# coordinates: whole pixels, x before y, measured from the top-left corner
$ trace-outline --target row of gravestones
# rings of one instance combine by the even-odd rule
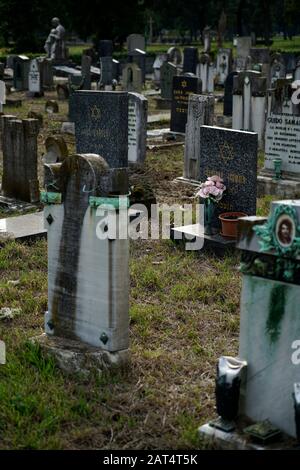
[[[54,347],[61,356],[61,351],[76,351],[78,361],[76,370],[87,367],[87,358],[100,368],[128,363],[129,331],[128,296],[129,290],[128,260],[129,256],[128,238],[104,237],[107,227],[107,212],[115,207],[118,226],[124,213],[127,221],[128,93],[108,93],[81,91],[75,93],[76,155],[67,157],[61,162],[45,165],[45,222],[48,234],[48,310],[45,316],[45,330],[48,336],[34,339],[45,347]],[[211,425],[228,431],[234,428],[238,416],[243,412],[254,421],[268,419],[276,426],[290,435],[296,436],[295,417],[299,403],[297,356],[293,356],[295,341],[299,341],[300,327],[298,319],[299,275],[299,203],[282,203],[273,204],[270,220],[251,217],[243,220],[239,244],[243,254],[243,273],[242,316],[239,359],[224,357],[219,360],[217,382],[217,412],[222,418]],[[250,215],[255,214],[256,202],[257,134],[229,130],[200,125],[200,180],[212,174],[221,174],[228,187],[228,193],[219,210],[242,210]],[[37,121],[33,120],[16,120],[8,116],[3,116],[3,145],[11,165],[15,158],[18,139],[22,141],[26,155],[36,154]],[[211,115],[212,102],[209,96],[191,99],[196,110],[199,103],[201,113]],[[276,96],[273,112],[283,111]],[[249,371],[241,386],[241,372]],[[28,189],[34,192],[36,188],[36,178]],[[266,241],[262,253],[259,248],[259,241]],[[9,170],[16,174],[18,166]],[[239,403],[240,389],[243,402]],[[28,159],[25,165],[31,167]],[[17,184],[24,185],[24,179]],[[294,402],[291,396],[294,391]]]
[[[56,350],[78,350],[80,343],[93,347],[93,353],[105,358],[98,362],[98,367],[123,364],[128,360],[129,328],[128,305],[128,240],[115,237],[109,239],[102,237],[107,227],[107,212],[110,207],[118,207],[117,216],[119,223],[123,210],[127,211],[127,161],[128,97],[126,93],[82,92],[75,93],[77,111],[76,118],[76,148],[78,153],[58,165],[47,167],[47,188],[56,194],[57,198],[46,197],[45,220],[48,232],[49,270],[48,312],[45,317],[45,330]],[[217,411],[221,418],[211,423],[209,428],[233,431],[239,416],[243,413],[255,422],[267,419],[276,427],[292,436],[296,436],[297,414],[295,420],[295,404],[299,403],[297,359],[293,362],[293,343],[299,340],[300,324],[296,317],[299,293],[298,264],[299,248],[298,244],[300,211],[298,202],[275,203],[269,220],[253,217],[256,211],[257,134],[218,128],[198,122],[195,127],[200,126],[200,179],[204,180],[208,175],[218,174],[224,178],[228,191],[218,210],[243,211],[253,216],[243,219],[239,242],[243,263],[243,288],[241,308],[240,358],[220,357],[216,386]],[[213,102],[209,96],[191,98],[195,114],[212,115]],[[258,243],[264,240],[265,244],[262,254]],[[44,336],[38,340],[44,346],[47,341]]]

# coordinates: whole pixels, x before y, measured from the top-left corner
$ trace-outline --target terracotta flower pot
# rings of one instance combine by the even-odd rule
[[[219,215],[219,219],[221,220],[222,227],[222,231],[221,235],[229,238],[236,239],[237,237],[237,227],[238,219],[241,217],[247,216],[247,214],[243,212],[226,212]]]

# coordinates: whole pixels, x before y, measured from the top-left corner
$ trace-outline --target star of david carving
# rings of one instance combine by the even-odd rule
[[[187,87],[187,83],[185,80],[181,82],[181,84],[182,88],[186,88]]]
[[[95,105],[91,107],[91,115],[92,119],[100,119],[101,115],[100,109]]]
[[[233,146],[231,145],[227,142],[224,143],[219,145],[220,156],[222,160],[226,162],[226,163],[234,159],[234,155]]]

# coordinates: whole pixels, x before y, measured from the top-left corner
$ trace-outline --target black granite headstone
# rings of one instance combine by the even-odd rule
[[[286,69],[286,73],[289,74],[289,73],[293,73],[295,69],[297,64],[296,55],[292,53],[284,52],[282,54]]]
[[[185,133],[186,124],[187,122],[188,100],[190,94],[197,94],[201,93],[202,89],[202,85],[201,81],[198,77],[184,76],[173,76],[173,90],[172,97],[171,116],[170,131],[176,132]]]
[[[248,215],[256,215],[256,209],[257,162],[258,138],[256,133],[227,129],[209,126],[200,126],[200,181],[205,182],[208,176],[218,175],[223,178],[227,189],[223,196],[222,200],[216,205],[215,217],[213,222],[213,226],[219,229],[220,225],[218,217],[221,213],[228,212],[244,212]]]
[[[224,107],[223,114],[226,116],[232,116],[233,102],[233,86],[234,76],[238,75],[238,72],[234,71],[234,72],[229,73],[225,81],[224,88]]]
[[[113,53],[113,42],[110,40],[100,40],[98,44],[98,49],[99,57],[112,57]]]
[[[184,73],[190,72],[196,74],[196,70],[198,62],[198,49],[195,47],[185,47],[184,50],[183,70],[183,74]]]
[[[92,153],[101,155],[107,161],[111,168],[119,168],[128,166],[128,96],[127,92],[91,91],[77,91],[72,95],[73,105],[73,114],[75,126],[76,151],[79,153]]]

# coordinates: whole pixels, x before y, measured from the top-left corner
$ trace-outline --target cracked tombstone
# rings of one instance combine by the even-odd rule
[[[32,340],[38,342],[46,353],[53,355],[62,369],[69,373],[78,372],[86,374],[93,368],[97,370],[126,365],[129,360],[129,306],[129,243],[127,235],[128,200],[128,181],[127,168],[111,168],[99,154],[77,154],[66,158],[63,162],[45,166],[45,180],[47,191],[43,193],[45,226],[48,232],[48,311],[45,316],[45,334]]]

